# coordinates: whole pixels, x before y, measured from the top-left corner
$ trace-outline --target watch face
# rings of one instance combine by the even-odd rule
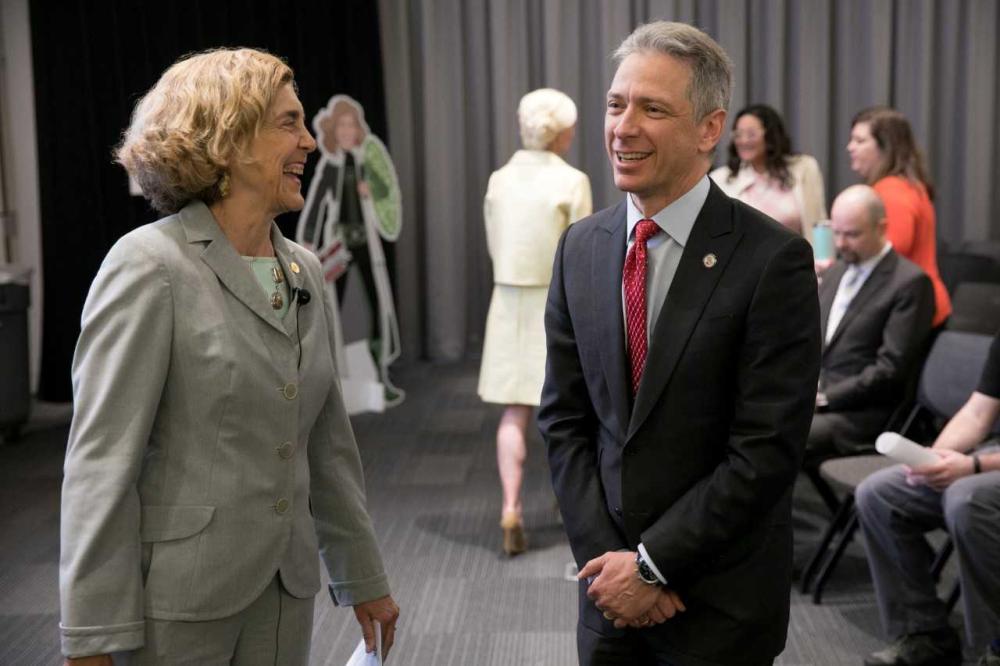
[[[637,558],[637,563],[638,575],[643,582],[651,584],[657,584],[659,581],[647,563],[639,555]]]

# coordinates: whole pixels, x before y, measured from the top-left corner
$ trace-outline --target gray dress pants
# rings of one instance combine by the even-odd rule
[[[114,663],[130,666],[163,666],[186,665],[195,666],[308,666],[313,618],[314,598],[300,599],[292,596],[285,590],[277,574],[261,595],[245,609],[232,616],[216,620],[192,622],[146,619],[146,645],[137,651],[115,655]]]
[[[948,625],[947,608],[939,597],[929,571],[935,554],[923,534],[937,528],[947,529],[954,543],[958,561],[967,639],[971,647],[980,652],[992,640],[1000,637],[1000,470],[961,478],[940,493],[924,485],[911,486],[906,483],[903,466],[894,466],[871,475],[856,490],[855,499],[883,626],[890,637],[942,628]]]

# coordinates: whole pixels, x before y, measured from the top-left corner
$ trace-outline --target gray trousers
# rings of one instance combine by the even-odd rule
[[[935,554],[923,534],[937,528],[945,528],[954,542],[958,560],[966,633],[969,645],[978,651],[1000,636],[1000,470],[961,478],[940,493],[924,485],[911,486],[907,484],[902,466],[893,466],[871,475],[856,489],[855,498],[882,623],[889,637],[943,628],[948,625],[947,608],[937,595],[936,587],[929,571]]]
[[[177,665],[222,666],[304,666],[308,664],[312,631],[314,598],[300,599],[292,596],[284,589],[277,574],[261,595],[248,607],[232,616],[216,620],[192,622],[146,619],[145,647],[134,652],[115,656],[115,663],[131,666],[172,666]]]

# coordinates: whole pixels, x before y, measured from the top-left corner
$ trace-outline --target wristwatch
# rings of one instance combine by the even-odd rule
[[[643,558],[641,553],[637,552],[636,555],[637,577],[644,583],[651,585],[658,585],[661,583],[650,566]]]

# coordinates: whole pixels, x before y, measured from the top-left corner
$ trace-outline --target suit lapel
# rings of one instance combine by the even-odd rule
[[[650,339],[649,352],[628,429],[628,438],[632,437],[649,415],[658,398],[667,385],[694,329],[702,314],[742,235],[742,231],[734,228],[733,205],[713,182],[708,197],[696,220],[683,252],[676,272]],[[715,255],[715,263],[709,268],[704,259],[710,254]]]
[[[304,286],[304,275],[302,265],[302,258],[295,247],[286,240],[276,223],[272,222],[271,236],[272,244],[288,284],[290,301],[289,310],[282,321],[285,331],[290,336],[297,333],[293,330],[289,330],[289,326],[297,325],[297,311],[299,304],[296,292]]]
[[[592,284],[591,295],[598,331],[598,337],[605,379],[619,426],[619,438],[623,438],[629,419],[629,391],[627,382],[622,294],[622,274],[626,243],[626,226],[625,203],[621,202],[599,224],[592,237],[591,274]]]
[[[832,347],[840,338],[851,322],[873,296],[881,291],[883,286],[887,283],[895,269],[897,257],[894,251],[890,250],[888,254],[876,265],[869,276],[850,303],[831,339],[826,349]]]
[[[208,242],[201,255],[202,260],[208,265],[228,291],[239,301],[272,327],[287,336],[287,332],[268,302],[266,296],[248,267],[219,227],[207,206],[201,202],[194,202],[180,211],[181,222],[189,243]],[[272,227],[272,240],[275,233]]]

